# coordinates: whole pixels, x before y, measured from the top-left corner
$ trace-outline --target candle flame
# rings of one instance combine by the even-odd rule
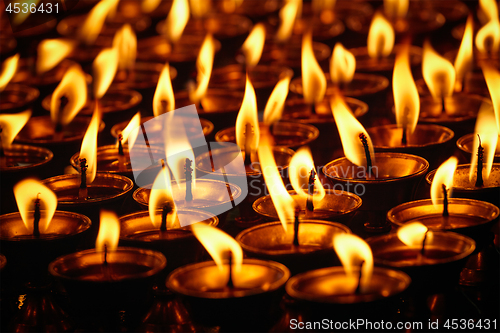
[[[25,125],[28,121],[32,114],[31,110],[28,110],[14,114],[0,114],[0,135],[2,147],[4,149],[9,149],[12,143],[17,135]]]
[[[288,95],[290,82],[291,80],[291,75],[286,75],[279,80],[272,92],[266,104],[263,117],[263,122],[269,126],[274,123],[280,120],[283,112],[285,101]]]
[[[100,0],[92,9],[87,16],[83,24],[78,32],[78,38],[88,45],[93,45],[101,31],[105,21],[108,16],[114,15],[114,13],[118,4],[119,0]]]
[[[88,167],[86,171],[86,177],[87,185],[92,183],[96,176],[97,168],[97,139],[101,117],[99,107],[97,102],[96,106],[91,119],[90,123],[82,141],[81,149],[79,156],[80,159],[85,158],[87,162]]]
[[[55,213],[57,205],[57,196],[53,191],[35,179],[24,179],[16,184],[13,189],[19,212],[23,222],[29,233],[33,233],[33,212],[35,209],[35,200],[40,198],[40,211],[41,215],[39,225],[39,230],[41,233],[46,232]]]
[[[487,0],[481,0],[480,3],[480,8],[482,12],[487,18],[487,23],[478,31],[476,35],[475,42],[476,46],[480,52],[485,54],[489,53],[494,54],[498,53],[500,48],[500,23],[498,7],[494,0],[485,1]]]
[[[361,271],[362,274],[360,284],[360,288],[361,292],[365,291],[370,282],[373,271],[373,257],[371,249],[367,243],[364,240],[357,236],[352,234],[335,234],[333,238],[333,246],[343,266],[347,276],[352,278],[358,280],[359,275],[354,272],[354,268],[359,268],[362,262],[364,262]],[[356,288],[357,284],[353,286]],[[354,289],[351,291],[354,293]]]
[[[192,15],[196,18],[203,18],[209,11],[211,7],[211,0],[200,1],[198,0],[190,0],[189,2]]]
[[[395,38],[395,33],[393,28],[389,21],[380,12],[376,12],[372,19],[371,24],[369,30],[367,42],[367,50],[370,57],[373,58],[387,57],[392,51],[394,46]]]
[[[442,198],[444,197],[442,187],[442,185],[445,185],[448,191],[448,198],[451,194],[451,190],[453,183],[454,174],[458,163],[458,159],[456,157],[452,156],[442,164],[437,170],[434,176],[431,186],[431,199],[434,206],[438,206],[438,199]]]
[[[197,88],[190,90],[189,95],[190,100],[194,103],[198,103],[202,99],[206,93],[212,70],[215,52],[215,43],[213,38],[211,34],[207,34],[201,47],[200,52],[198,56],[196,64],[197,72]]]
[[[23,8],[26,4],[26,9],[21,10],[16,13],[14,8],[13,12],[15,13],[11,19],[12,25],[16,26],[20,25],[24,22],[25,22],[27,18],[32,14],[31,10],[26,10],[30,9],[33,4],[36,9],[38,5],[40,1],[41,0],[26,0],[22,2]],[[37,12],[35,10],[33,13]]]
[[[441,98],[448,97],[452,95],[455,82],[455,69],[450,61],[439,55],[432,47],[429,41],[427,39],[424,43],[423,50],[422,69],[423,77],[431,93],[434,98]]]
[[[364,148],[358,136],[362,133],[366,136],[372,161],[374,161],[374,150],[372,142],[367,132],[361,124],[355,117],[341,96],[337,93],[333,97],[331,101],[331,108],[340,136],[343,148],[344,154],[349,161],[359,166],[366,166],[366,157]]]
[[[85,105],[87,100],[87,90],[86,75],[79,64],[73,64],[65,73],[61,81],[52,94],[50,107],[51,117],[54,124],[66,125],[70,123],[78,113]],[[61,98],[65,98],[67,102],[61,110]]]
[[[311,170],[315,169],[313,158],[310,149],[307,147],[300,147],[292,158],[289,165],[289,178],[293,188],[299,196],[304,199],[308,199],[308,187]],[[318,177],[315,177],[314,184],[314,193],[313,198],[314,202],[319,202],[325,197],[325,190]]]
[[[465,30],[457,56],[455,60],[454,66],[456,74],[455,91],[462,91],[463,81],[465,76],[467,72],[471,70],[473,66],[473,44],[474,22],[473,16],[469,14],[466,24]]]
[[[187,0],[174,0],[171,7],[170,11],[168,15],[163,29],[163,33],[167,40],[173,44],[177,42],[181,36],[187,24],[190,15],[189,4]]]
[[[311,31],[303,35],[302,42],[301,60],[302,76],[302,80],[304,100],[308,103],[311,104],[317,103],[323,100],[326,90],[326,78],[314,55],[312,39],[312,33]]]
[[[162,1],[163,0],[142,0],[141,7],[141,11],[144,13],[152,13],[159,5]]]
[[[247,73],[244,98],[236,120],[236,142],[242,151],[246,153],[250,153],[256,150],[259,144],[260,133],[257,110],[257,105],[255,91],[250,81],[248,74]]]
[[[261,57],[265,41],[266,31],[265,27],[263,23],[257,23],[254,27],[241,47],[242,51],[245,56],[245,60],[248,67],[252,67],[256,65],[259,61]]]
[[[483,74],[489,91],[492,102],[496,120],[498,130],[500,131],[500,92],[497,87],[500,87],[500,71],[491,65],[484,63],[482,67]]]
[[[132,149],[133,146],[137,137],[141,123],[141,115],[139,110],[132,118],[125,128],[121,131],[122,139],[122,144],[123,144],[128,141],[128,150]],[[117,148],[118,146],[118,141],[117,143]]]
[[[227,252],[231,251],[233,266],[234,271],[239,272],[241,271],[243,260],[243,251],[237,241],[224,232],[214,227],[204,223],[196,223],[191,225],[193,233],[211,256],[215,262],[220,271],[224,271],[223,259],[227,256]]]
[[[421,248],[424,240],[429,241],[431,240],[432,234],[425,225],[419,222],[411,222],[413,223],[408,223],[404,225],[397,230],[397,235],[400,241],[409,247],[416,247]]]
[[[116,33],[113,39],[113,48],[118,49],[118,68],[121,70],[126,70],[133,69],[135,63],[137,50],[137,37],[130,24],[124,24]]]
[[[99,99],[103,97],[111,84],[114,78],[117,71],[118,65],[119,52],[117,48],[108,48],[101,51],[97,56],[94,61],[92,65],[93,78],[94,78],[93,86],[93,90],[94,98]]]
[[[150,218],[155,228],[159,229],[162,221],[162,215],[157,214],[157,210],[161,210],[167,204],[171,206],[172,212],[167,217],[167,229],[176,227],[175,223],[177,214],[177,211],[172,192],[171,185],[171,180],[169,170],[165,167],[162,168],[156,177],[150,192],[148,208]]]
[[[167,112],[171,111],[175,109],[175,99],[171,81],[170,70],[168,62],[163,68],[160,75],[153,99],[153,112],[155,117]]]
[[[99,231],[97,236],[95,245],[97,252],[103,252],[105,248],[108,253],[117,249],[119,241],[120,227],[119,219],[115,213],[111,211],[101,210],[100,213],[100,222]]]
[[[280,23],[278,30],[276,34],[276,40],[281,43],[283,43],[290,39],[296,19],[301,16],[302,0],[286,0],[286,2],[279,11]]]
[[[384,12],[386,16],[392,19],[404,19],[406,16],[408,12],[409,4],[409,0],[384,0]]]
[[[287,223],[293,222],[295,218],[295,210],[296,204],[294,200],[287,191],[283,183],[283,181],[277,167],[271,146],[271,138],[266,128],[264,129],[261,138],[261,142],[258,147],[258,154],[261,168],[265,183],[270,194],[273,204],[276,209],[279,218],[286,233],[287,231]]]
[[[74,50],[76,46],[76,42],[72,40],[68,39],[60,38],[55,39],[46,39],[40,42],[38,46],[37,51],[36,70],[38,75],[42,74],[50,70],[56,66],[64,59]]]
[[[15,54],[4,61],[2,65],[2,70],[0,74],[0,92],[4,90],[5,88],[17,71],[18,63],[20,56],[19,54]]]
[[[483,168],[483,179],[487,180],[490,175],[496,150],[498,138],[500,134],[496,122],[495,115],[492,108],[484,102],[481,106],[477,116],[475,127],[474,136],[473,148],[471,156],[471,162],[469,174],[469,180],[471,180],[476,173],[478,158],[477,153],[479,145],[479,141],[478,134],[481,141],[481,145],[484,149],[483,160],[484,165]]]
[[[335,44],[330,62],[330,77],[332,81],[335,85],[344,84],[350,83],[353,79],[356,67],[356,60],[353,54],[349,51],[344,48],[342,44],[338,42]]]
[[[498,8],[497,4],[495,0],[479,0],[479,6],[478,15],[479,19],[483,22],[488,22],[494,19],[498,19]]]
[[[400,52],[396,55],[395,65],[393,75],[393,90],[395,107],[396,119],[398,126],[402,127],[408,134],[412,134],[416,127],[418,120],[420,108],[420,101],[417,88],[412,75],[409,56],[409,45],[405,45]]]

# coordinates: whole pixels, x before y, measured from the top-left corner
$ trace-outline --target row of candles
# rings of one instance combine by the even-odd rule
[[[94,53],[100,31],[77,33],[84,41],[64,38],[39,42],[35,75],[22,69],[19,54],[6,59],[0,79],[2,92],[1,138],[2,212],[13,211],[14,200],[7,187],[13,186],[18,212],[0,216],[1,245],[14,278],[40,287],[47,279],[47,270],[61,282],[73,303],[87,306],[90,299],[99,306],[80,310],[90,316],[131,308],[143,303],[152,281],[158,294],[168,290],[183,296],[197,322],[229,328],[247,315],[240,310],[258,306],[262,316],[276,308],[284,286],[289,297],[323,311],[339,304],[361,305],[374,311],[380,302],[391,301],[411,285],[415,295],[430,286],[437,288],[458,277],[467,257],[483,248],[484,239],[498,218],[499,183],[498,142],[500,122],[498,54],[500,31],[495,1],[480,1],[484,14],[496,10],[473,40],[473,17],[468,18],[454,65],[436,52],[427,40],[422,50],[406,43],[394,46],[395,32],[404,20],[379,11],[373,16],[366,48],[346,49],[338,42],[333,49],[329,75],[324,73],[317,59],[322,47],[312,40],[317,31],[304,29],[298,58],[303,76],[292,79],[293,70],[258,64],[266,55],[270,26],[256,23],[241,48],[245,65],[212,70],[219,44],[210,33],[198,39],[197,78],[186,91],[174,92],[172,81],[178,73],[172,66],[135,62],[141,44],[129,24],[118,30],[110,47]],[[301,1],[288,1],[281,10],[276,48],[268,55],[295,68],[292,36]],[[188,1],[174,0],[167,20],[157,25],[174,52],[190,39]],[[396,124],[365,129],[359,120],[384,93],[389,83],[391,77]],[[32,111],[24,111],[39,95],[35,88],[9,83],[17,77],[47,90],[46,79],[58,85],[40,104],[52,114],[32,117]],[[361,240],[347,226],[355,213],[366,212],[365,232],[385,232],[397,225],[397,232]],[[488,90],[481,97],[463,92],[477,87],[465,79],[475,65],[473,59],[479,62]],[[459,165],[453,157],[441,165],[457,133],[465,134],[457,143],[471,158],[471,165]],[[118,2],[102,0],[91,10],[82,28],[104,19]],[[118,217],[105,209],[121,212],[134,187],[133,199],[147,210]],[[232,231],[226,212],[236,205],[240,213],[235,222],[241,231],[234,239],[220,229]],[[70,160],[74,172],[37,181],[23,178],[34,174],[51,176]],[[413,201],[418,184],[425,177],[433,199]],[[133,111],[149,93],[154,119]],[[92,60],[90,77],[79,64],[66,61],[78,54]],[[59,22],[58,31],[72,31],[76,16]],[[413,80],[412,67],[422,60],[423,82]],[[237,76],[236,89],[212,89],[209,85],[232,86],[230,76]],[[220,129],[215,136],[219,144],[202,144],[215,128]],[[199,262],[203,246],[216,262]],[[252,179],[258,183],[259,195],[248,192]],[[116,145],[97,146],[98,141],[109,143],[110,134],[116,138]],[[335,148],[343,149],[345,157],[332,160]],[[259,123],[257,110],[265,102],[263,123]],[[68,254],[80,247],[86,248],[96,239],[96,248]],[[462,283],[478,283],[478,276],[463,278]],[[354,73],[359,68],[382,74]],[[439,280],[424,277],[444,272]],[[450,190],[464,199],[450,198]],[[158,52],[159,44],[144,54]],[[315,163],[329,162],[316,170]],[[310,145],[313,151],[300,147]]]

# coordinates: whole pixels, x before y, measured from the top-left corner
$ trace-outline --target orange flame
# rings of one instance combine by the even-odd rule
[[[444,98],[452,95],[455,82],[455,70],[451,62],[438,54],[432,47],[429,41],[427,39],[424,43],[423,50],[422,69],[423,77],[431,93],[434,98]]]
[[[308,192],[307,192],[311,170],[315,169],[313,158],[310,149],[307,147],[300,147],[292,158],[289,165],[289,177],[293,188],[301,198],[308,199]],[[319,202],[325,197],[325,190],[318,177],[315,176],[313,202]]]
[[[6,59],[2,65],[2,70],[0,74],[0,92],[4,90],[5,88],[17,71],[18,63],[20,57],[19,53],[15,55],[10,57]]]
[[[250,81],[248,74],[247,73],[244,98],[236,120],[236,141],[241,150],[248,154],[257,149],[259,142],[260,133],[257,110],[257,105],[255,91]]]
[[[293,31],[293,27],[297,18],[301,16],[302,0],[287,0],[286,2],[279,11],[280,23],[278,30],[276,34],[276,38],[278,42],[283,43],[290,39]]]
[[[479,0],[479,4],[478,17],[481,22],[484,23],[488,22],[494,19],[498,19],[498,7],[496,3],[496,0]]]
[[[198,103],[202,99],[206,92],[210,78],[212,70],[215,52],[215,43],[213,38],[211,34],[207,34],[205,38],[199,53],[196,64],[197,70],[197,80],[198,84],[196,88],[189,91],[189,96],[190,100],[194,103]]]
[[[159,78],[155,93],[153,99],[153,112],[155,117],[156,117],[166,112],[171,111],[175,109],[175,99],[171,81],[169,64],[167,63],[163,68]]]
[[[102,252],[106,249],[107,253],[115,250],[118,248],[120,229],[120,225],[119,220],[116,214],[112,211],[100,210],[100,222],[99,231],[96,240],[96,252]]]
[[[466,25],[464,33],[459,50],[457,56],[455,60],[454,66],[456,74],[455,91],[458,92],[462,90],[463,81],[466,73],[472,68],[473,64],[473,37],[474,23],[473,16],[469,15]]]
[[[386,16],[392,19],[404,19],[406,16],[408,12],[409,4],[409,0],[384,0],[384,12]]]
[[[284,185],[277,167],[271,146],[271,141],[270,134],[264,128],[261,138],[261,142],[258,147],[258,154],[262,173],[276,211],[284,229],[287,233],[287,223],[294,221],[296,204],[294,200],[287,191]]]
[[[269,126],[274,123],[280,120],[284,108],[284,104],[289,92],[289,86],[291,78],[290,74],[280,79],[273,90],[266,104],[264,112],[263,119],[264,123]]]
[[[362,133],[366,136],[372,161],[374,161],[374,151],[372,142],[367,132],[358,120],[354,116],[342,97],[337,94],[331,99],[331,106],[333,114],[340,136],[343,148],[344,154],[349,161],[359,166],[366,166],[366,157],[364,148],[358,136]]]
[[[141,4],[141,11],[144,13],[152,13],[159,5],[162,1],[163,0],[143,0]]]
[[[485,63],[482,65],[482,69],[488,88],[492,102],[496,120],[498,130],[500,131],[500,93],[498,89],[500,86],[500,72],[495,68],[491,65]]]
[[[94,98],[98,99],[102,98],[108,89],[112,82],[114,78],[117,71],[118,65],[119,52],[117,48],[108,48],[101,51],[95,59],[92,66],[93,78],[94,78],[93,87]]]
[[[40,198],[40,211],[41,215],[39,225],[40,232],[45,232],[48,228],[56,210],[57,204],[57,196],[53,191],[35,179],[24,179],[16,184],[13,189],[18,208],[23,222],[29,233],[33,233],[33,220],[32,213],[35,209],[35,200]]]
[[[119,0],[102,0],[96,4],[86,17],[85,21],[78,32],[78,38],[88,45],[94,44],[94,43],[102,29],[102,28],[107,17],[113,15],[116,8],[118,4]]]
[[[438,199],[444,197],[442,187],[443,183],[445,185],[448,191],[448,198],[451,194],[451,188],[453,184],[453,180],[455,171],[458,163],[458,159],[456,157],[452,156],[442,164],[437,170],[434,176],[431,186],[431,199],[434,206],[438,206]]]
[[[51,98],[51,104],[50,109],[52,121],[56,124],[65,125],[69,124],[78,113],[85,105],[87,100],[87,90],[86,75],[79,64],[74,64],[67,70],[59,84],[54,91]],[[64,96],[67,100],[67,103],[61,111],[61,100]]]
[[[478,151],[479,143],[478,134],[481,140],[481,145],[484,149],[484,168],[483,170],[484,180],[488,179],[490,175],[497,145],[498,137],[500,134],[496,122],[495,115],[491,106],[483,103],[478,113],[475,126],[473,148],[471,156],[471,162],[469,176],[470,181],[476,173],[476,170],[478,161],[478,157],[476,153]]]
[[[392,51],[394,46],[395,38],[395,33],[393,28],[389,21],[380,12],[376,12],[371,22],[368,35],[367,44],[367,50],[370,57],[373,58],[387,57]]]
[[[20,10],[16,13],[14,9],[11,11],[15,13],[11,19],[12,24],[15,26],[21,25],[32,13],[31,8],[35,8],[35,11],[32,12],[35,13],[37,8],[40,1],[41,0],[24,0],[21,5],[22,5],[22,9]]]
[[[485,1],[487,0],[480,0],[480,6],[481,12],[486,18],[486,24],[477,32],[475,41],[477,49],[482,53],[486,53],[490,52],[494,54],[499,52],[500,44],[500,24],[498,6],[494,0]]]
[[[333,50],[332,55],[330,62],[330,77],[332,81],[335,85],[344,84],[350,83],[353,79],[356,67],[356,60],[353,54],[344,48],[341,43],[336,43]]]
[[[87,184],[91,184],[96,177],[97,167],[97,138],[99,129],[100,121],[100,112],[97,102],[96,107],[94,111],[88,128],[83,138],[80,152],[79,157],[86,159],[88,167],[86,173],[86,178]]]
[[[257,23],[254,27],[241,47],[242,51],[245,56],[246,63],[248,67],[252,67],[256,65],[259,61],[261,57],[265,41],[266,32],[265,27],[263,23]]]
[[[233,269],[237,272],[241,271],[243,260],[243,251],[237,241],[224,232],[210,225],[202,223],[196,223],[191,225],[193,233],[211,256],[215,262],[220,271],[224,270],[223,258],[227,256],[227,252],[231,251],[233,265]]]
[[[163,208],[167,204],[171,205],[172,211],[167,218],[167,228],[172,228],[176,227],[175,223],[177,214],[176,206],[173,198],[171,186],[171,181],[168,169],[165,167],[162,168],[156,177],[150,192],[149,201],[149,216],[155,228],[159,229],[162,221],[162,215],[157,214],[157,210]]]
[[[311,104],[317,103],[323,100],[326,90],[326,78],[314,55],[312,40],[312,32],[309,32],[303,35],[302,42],[301,60],[302,76],[302,80],[304,100],[308,103]]]
[[[0,114],[0,131],[1,144],[3,149],[9,149],[12,143],[17,135],[28,121],[32,114],[31,110],[27,110],[16,114]]]
[[[360,288],[361,292],[365,291],[370,282],[373,270],[373,257],[371,249],[367,243],[364,240],[357,236],[352,234],[335,234],[333,240],[333,246],[343,266],[347,276],[356,281],[358,281],[358,274],[354,273],[354,268],[359,267],[363,263],[361,273]],[[357,286],[357,283],[355,283],[352,290],[353,294]]]
[[[127,125],[121,132],[122,138],[122,144],[126,142],[128,139],[128,149],[131,150],[133,146],[137,137],[138,133],[141,123],[141,115],[139,110],[133,117]],[[118,141],[117,143],[117,148],[118,146]]]
[[[188,0],[174,0],[171,7],[170,11],[165,22],[163,33],[168,40],[172,43],[176,43],[181,36],[189,19],[190,13]]]
[[[425,237],[426,242],[431,240],[432,234],[425,225],[419,222],[413,222],[404,225],[397,230],[397,235],[400,241],[409,247],[417,247],[421,248]]]
[[[56,66],[72,52],[76,46],[76,42],[72,40],[68,39],[59,38],[57,39],[47,39],[40,42],[38,46],[37,51],[36,70],[38,75],[50,70]]]
[[[118,51],[118,68],[121,70],[133,69],[135,63],[137,50],[137,39],[135,33],[132,28],[130,24],[125,24],[122,28],[117,31],[113,39],[113,48],[116,48]]]
[[[190,0],[189,2],[192,15],[196,18],[203,18],[209,11],[211,7],[211,0],[200,1],[198,0]]]
[[[409,56],[409,45],[405,45],[401,52],[397,54],[393,76],[393,91],[397,124],[410,134],[412,134],[417,124],[420,110],[420,101],[417,88],[412,75],[411,70]]]

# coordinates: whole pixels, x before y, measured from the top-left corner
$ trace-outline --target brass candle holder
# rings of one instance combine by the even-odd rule
[[[19,60],[18,69],[12,80],[13,83],[26,84],[37,87],[41,92],[43,97],[52,92],[59,83],[70,66],[71,66],[72,62],[68,60],[63,60],[53,68],[39,75],[35,74],[35,58],[25,58]]]
[[[31,108],[33,104],[39,96],[40,93],[38,89],[26,85],[10,83],[0,93],[0,111],[3,113],[15,113],[23,111]]]
[[[472,134],[467,134],[459,138],[456,143],[458,147],[467,161],[471,161],[471,156],[473,149],[474,138],[474,134],[470,133]],[[500,163],[500,141],[497,141],[497,145],[495,150],[494,163]]]
[[[300,40],[294,39],[287,43],[280,43],[270,40],[266,41],[261,58],[261,63],[269,63],[272,65],[278,65],[290,67],[296,72],[300,72],[301,66],[301,51],[302,45]],[[330,48],[325,44],[317,42],[313,42],[312,45],[315,57],[320,65],[324,65],[325,69],[327,67],[326,63],[331,54]]]
[[[356,57],[356,71],[363,72],[374,72],[379,73],[389,78],[392,78],[392,72],[394,68],[395,58],[399,51],[406,46],[397,44],[394,47],[392,52],[387,57],[375,58],[371,58],[368,54],[367,47],[352,48],[348,50]],[[413,67],[420,65],[422,60],[422,48],[415,46],[410,46],[410,65]]]

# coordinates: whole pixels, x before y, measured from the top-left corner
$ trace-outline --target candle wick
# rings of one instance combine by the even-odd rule
[[[407,130],[404,126],[403,130],[402,139],[401,143],[402,141],[402,145],[406,146],[407,144]]]
[[[442,112],[446,113],[445,100],[445,98],[444,93],[441,98],[441,100]]]
[[[300,209],[301,208],[297,207],[295,209],[294,229],[294,234],[293,245],[295,246],[299,246],[299,217]]]
[[[186,193],[185,198],[186,202],[189,202],[193,200],[192,187],[192,172],[193,174],[192,162],[193,161],[186,157],[185,162],[185,167],[186,187]]]
[[[316,173],[314,168],[311,169],[313,170],[311,170],[308,182],[308,195],[306,203],[306,207],[307,211],[312,212],[314,211],[313,195],[314,193],[314,185]]]
[[[368,144],[367,138],[365,134],[364,133],[360,133],[359,136],[359,138],[363,146],[366,158],[366,162],[368,171],[368,175],[367,178],[370,177],[372,169],[372,164],[371,157]]]
[[[124,156],[123,146],[122,139],[123,141],[123,136],[121,132],[119,135],[118,133],[118,153],[120,156]]]
[[[161,106],[162,114],[166,113],[167,111],[168,113],[168,102],[165,100],[161,100]]]
[[[484,184],[482,173],[483,167],[484,153],[484,149],[481,144],[481,139],[478,133],[479,145],[477,151],[477,159],[478,157],[477,163],[477,167],[476,172],[477,176],[475,186],[478,187],[482,187]]]
[[[2,142],[2,138],[1,134],[3,130],[0,126],[0,157],[4,157],[5,155]]]
[[[39,224],[41,216],[40,207],[40,199],[39,197],[40,193],[38,193],[36,198],[34,202],[35,204],[34,217],[34,221],[33,236],[38,238],[39,236],[40,238]]]
[[[57,119],[55,128],[55,132],[57,133],[61,133],[63,129],[63,126],[61,122],[62,118],[63,113],[64,115],[64,110],[66,107],[69,101],[67,97],[63,95],[60,99],[59,111],[57,114]]]
[[[314,115],[316,114],[316,104],[313,102],[311,105],[311,114]]]
[[[427,238],[429,230],[427,230],[424,235],[423,242],[422,240],[421,255],[424,256],[425,254],[425,245]]]
[[[173,210],[173,208],[171,202],[167,202],[163,205],[162,214],[162,218],[160,227],[160,231],[162,232],[166,232],[167,230],[167,220],[168,216]]]
[[[143,123],[141,123],[141,128],[145,142],[145,143],[147,147],[150,158],[151,164],[155,164],[155,160],[152,152],[151,149],[147,134],[146,133],[145,127]]]
[[[229,288],[234,288],[233,276],[232,275],[232,251],[228,251],[229,255],[228,261],[229,269],[229,276],[228,281],[226,286]]]
[[[446,186],[443,183],[442,185],[442,189],[444,198],[443,199],[443,211],[442,216],[445,217],[449,216],[448,207],[448,195]]]
[[[355,290],[355,294],[357,295],[361,294],[361,288],[362,270],[363,266],[365,262],[364,260],[362,261],[361,261],[359,269],[358,282],[357,286]]]
[[[86,199],[88,196],[88,191],[86,179],[88,165],[85,163],[87,162],[86,158],[80,158],[81,179],[81,181],[79,191],[79,198],[82,199]]]
[[[106,266],[108,265],[107,258],[107,246],[108,245],[104,244],[103,262],[103,265]]]
[[[245,138],[245,143],[244,148],[245,154],[244,165],[249,166],[247,165],[251,165],[251,142],[253,138],[253,128],[251,124],[247,123],[245,126],[245,134],[244,132]]]

